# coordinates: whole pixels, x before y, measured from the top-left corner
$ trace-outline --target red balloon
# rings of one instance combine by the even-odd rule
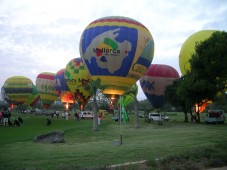
[[[141,87],[144,93],[149,101],[152,105],[153,107],[158,108],[163,106],[166,104],[166,100],[164,94],[164,93],[166,86],[171,85],[174,80],[179,78],[179,75],[177,71],[172,67],[167,65],[161,64],[151,64],[148,70],[145,74],[145,75],[141,77],[140,82]]]

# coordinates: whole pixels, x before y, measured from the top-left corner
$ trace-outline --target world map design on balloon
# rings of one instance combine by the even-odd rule
[[[90,73],[93,80],[100,78],[101,80],[101,84],[104,88],[103,93],[106,94],[122,94],[126,91],[146,72],[150,65],[153,58],[154,50],[154,43],[152,35],[149,31],[144,25],[137,21],[133,19],[125,17],[119,16],[110,16],[98,19],[90,23],[85,29],[81,37],[80,44],[80,54],[86,66]]]
[[[96,62],[97,66],[103,69],[107,69],[112,74],[118,70],[122,67],[123,61],[130,53],[132,46],[130,42],[126,40],[122,42],[118,42],[114,39],[118,37],[121,31],[120,27],[116,29],[110,30],[104,32],[99,35],[98,35],[91,41],[90,45],[86,48],[85,55],[85,56],[89,56],[86,58],[90,64],[92,60],[93,57]],[[97,43],[97,48],[93,48]],[[109,63],[113,63],[112,65],[108,66]],[[107,34],[110,37],[106,37]]]

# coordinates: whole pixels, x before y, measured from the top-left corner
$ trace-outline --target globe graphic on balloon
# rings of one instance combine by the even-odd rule
[[[125,17],[117,16],[112,16],[108,17],[104,17],[96,20],[90,23],[85,29],[81,37],[80,44],[80,53],[83,60],[90,73],[93,80],[100,78],[101,80],[101,85],[105,87],[103,91],[104,94],[114,94],[121,95],[131,87],[146,71],[150,65],[153,59],[154,51],[154,43],[152,35],[149,31],[144,25],[137,21],[133,19]]]

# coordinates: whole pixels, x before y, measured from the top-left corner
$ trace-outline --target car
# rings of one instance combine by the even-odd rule
[[[145,116],[144,112],[139,112],[139,117],[144,118]]]
[[[156,113],[149,113],[148,116],[148,118],[152,120],[153,121],[169,121],[169,117],[164,114]]]

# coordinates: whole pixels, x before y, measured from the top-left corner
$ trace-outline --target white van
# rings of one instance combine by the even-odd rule
[[[95,114],[91,111],[80,111],[79,115],[81,119],[93,119],[94,115]]]
[[[148,116],[148,118],[152,120],[153,121],[168,121],[169,119],[169,117],[163,114],[157,113],[149,113]]]
[[[225,120],[225,115],[223,114],[225,114],[223,110],[209,110],[204,119],[204,122],[207,123],[219,123],[223,124]]]

